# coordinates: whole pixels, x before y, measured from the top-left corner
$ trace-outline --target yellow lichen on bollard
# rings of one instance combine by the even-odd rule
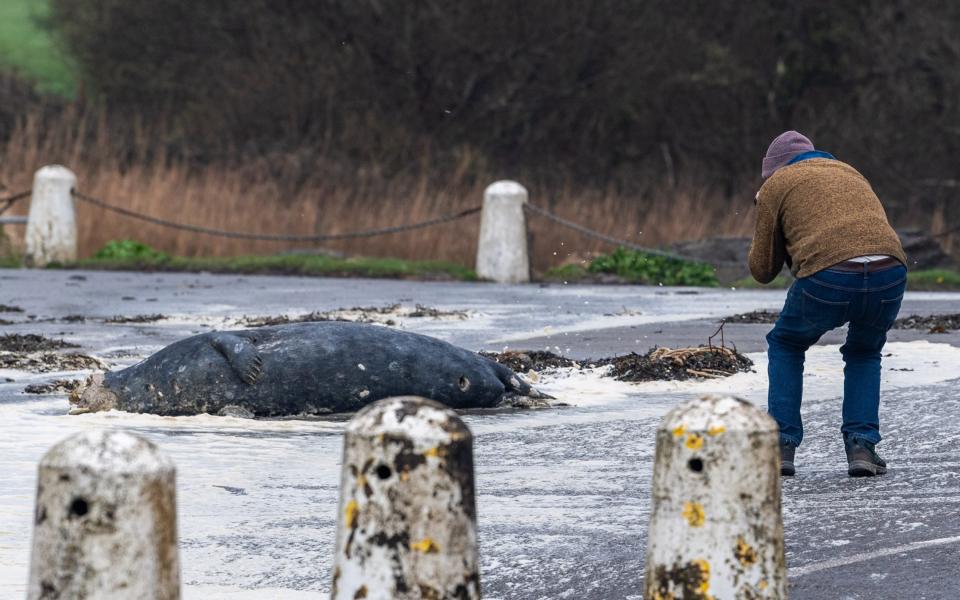
[[[382,400],[362,410],[348,425],[344,441],[344,457],[331,599],[395,599],[402,600],[452,598],[475,599],[480,598],[473,473],[472,434],[459,417],[445,406],[422,398],[404,397]]]
[[[743,401],[732,397],[711,396],[685,403],[667,414],[658,430],[646,564],[644,597],[648,600],[672,598],[699,599],[786,599],[786,575],[780,502],[779,437],[776,423],[764,412]]]

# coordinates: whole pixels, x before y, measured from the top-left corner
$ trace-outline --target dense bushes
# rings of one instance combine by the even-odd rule
[[[787,127],[802,129],[823,147],[856,164],[884,190],[889,204],[940,200],[960,173],[960,70],[955,68],[960,50],[960,4],[944,0],[915,3],[904,0],[829,1],[605,0],[483,0],[478,2],[373,0],[248,0],[243,2],[175,0],[53,0],[52,23],[82,69],[86,89],[110,104],[164,123],[169,148],[207,158],[236,147],[258,154],[305,145],[402,166],[432,147],[432,159],[480,156],[494,165],[533,168],[548,165],[576,179],[629,181],[654,177],[669,182],[693,174],[710,185],[732,186],[758,180],[759,160],[770,138]]]

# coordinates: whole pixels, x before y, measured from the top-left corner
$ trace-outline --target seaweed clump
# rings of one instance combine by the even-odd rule
[[[779,311],[763,310],[756,310],[750,312],[729,316],[722,320],[726,323],[747,324],[774,324],[780,316]]]
[[[164,314],[147,314],[130,316],[118,315],[105,319],[105,323],[115,324],[138,323],[148,323],[163,320],[167,318]]]
[[[467,311],[447,311],[418,304],[413,308],[405,307],[400,304],[394,304],[381,307],[365,307],[343,308],[330,311],[317,311],[297,316],[281,315],[277,316],[243,317],[240,321],[241,326],[256,327],[279,325],[294,323],[338,321],[346,322],[369,323],[391,326],[397,326],[397,319],[404,318],[425,318],[463,320],[469,318]]]
[[[751,370],[753,362],[735,349],[710,345],[691,348],[672,349],[663,347],[654,348],[643,355],[632,353],[622,356],[592,361],[597,366],[612,366],[609,375],[619,380],[629,382],[660,381],[681,381],[696,378],[705,378],[709,379],[725,377],[741,372],[747,372]]]
[[[897,320],[894,327],[898,329],[908,329],[925,330],[929,333],[934,334],[947,333],[951,331],[960,329],[960,314],[946,314],[944,315],[933,315],[922,317],[917,315],[913,315],[903,318]]]
[[[62,354],[55,352],[0,352],[0,368],[22,370],[37,373],[94,369],[107,369],[107,365],[95,357],[77,353],[71,354]]]
[[[64,393],[68,394],[78,389],[82,381],[78,379],[58,379],[51,381],[42,383],[26,385],[24,392],[28,394],[53,394]]]
[[[481,351],[479,354],[507,367],[514,371],[523,373],[530,371],[540,372],[549,369],[576,367],[580,366],[576,361],[548,351],[515,351],[493,352]]]
[[[36,352],[53,350],[65,348],[75,348],[80,346],[61,340],[54,340],[40,335],[32,334],[8,334],[6,335],[0,335],[0,351],[11,352]]]

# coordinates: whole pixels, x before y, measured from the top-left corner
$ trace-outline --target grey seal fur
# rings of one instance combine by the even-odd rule
[[[377,325],[342,322],[319,322],[205,333],[175,342],[135,365],[119,371],[95,374],[71,396],[72,414],[112,409],[169,416],[207,413],[264,417],[326,414],[355,411],[376,400],[393,396],[415,395],[429,398],[454,408],[492,408],[512,396],[548,399],[508,368],[478,354],[434,338]]]

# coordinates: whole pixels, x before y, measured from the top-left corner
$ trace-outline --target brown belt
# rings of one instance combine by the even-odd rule
[[[865,272],[874,272],[886,270],[901,265],[900,261],[891,257],[868,262],[858,262],[849,260],[838,263],[829,267],[828,270],[836,271],[862,273]]]

